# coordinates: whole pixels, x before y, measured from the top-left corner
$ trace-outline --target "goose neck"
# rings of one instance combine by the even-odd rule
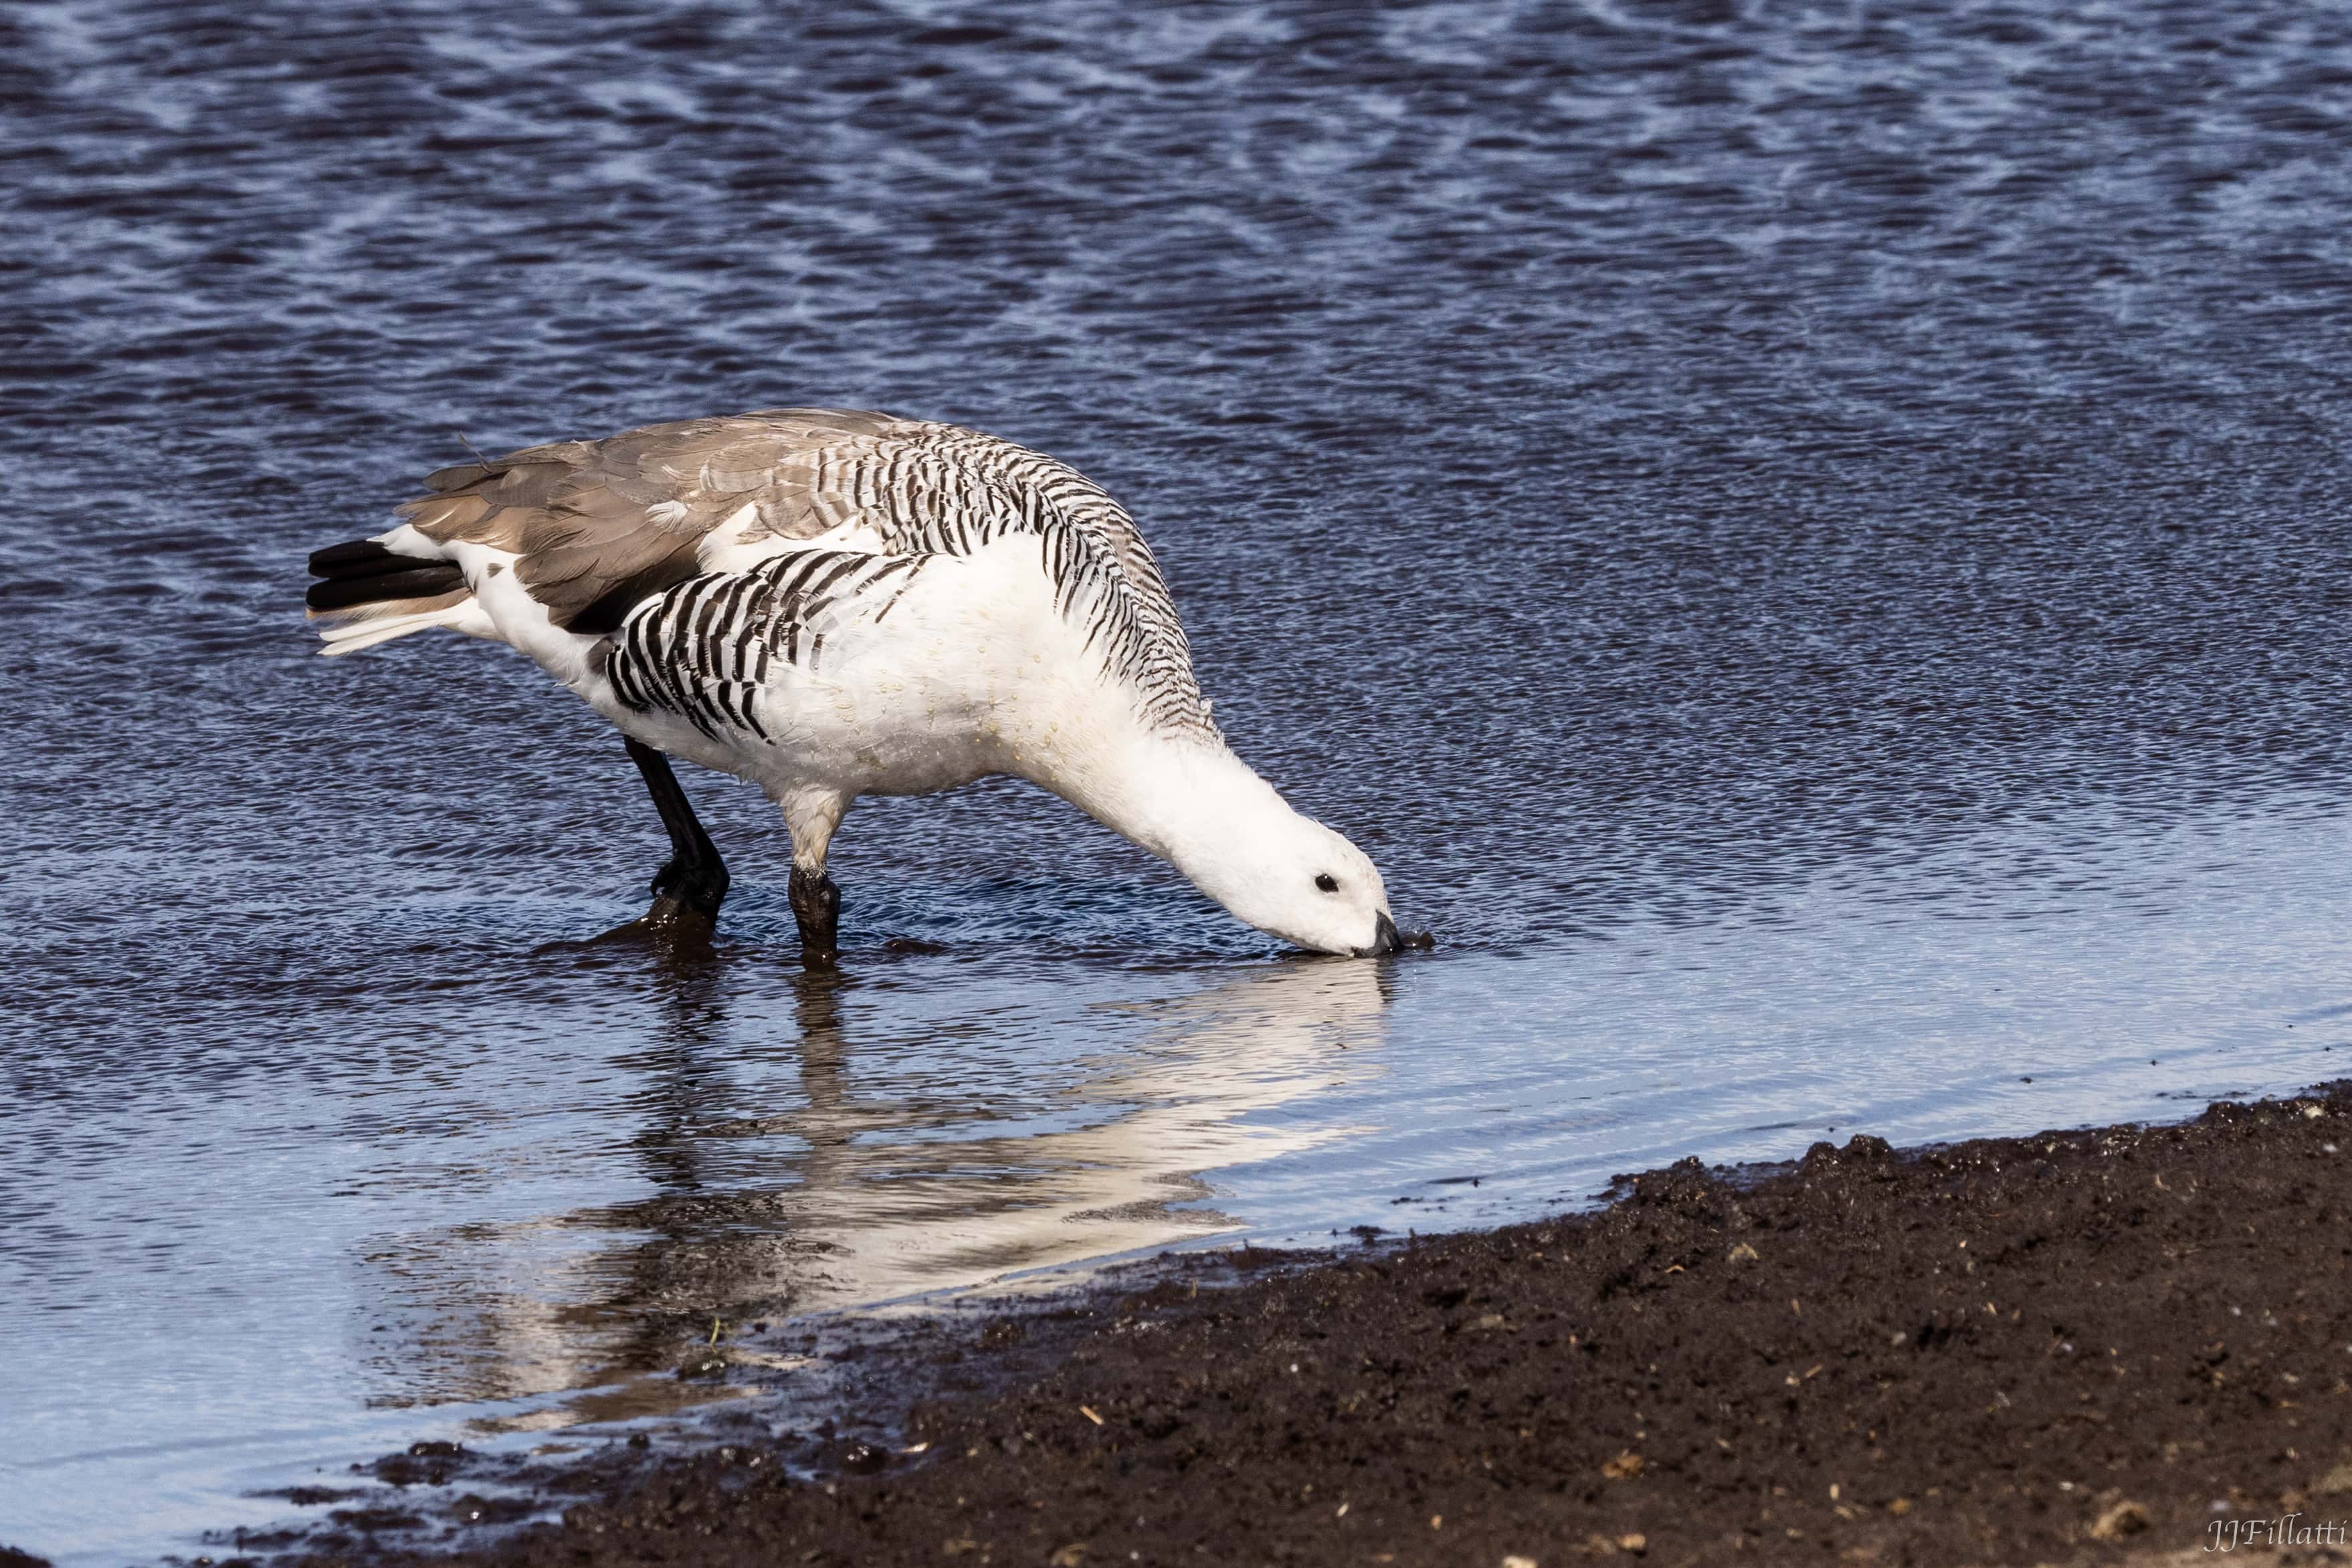
[[[1278,793],[1222,742],[1146,735],[1103,756],[1098,766],[1057,791],[1114,831],[1189,873],[1251,823],[1293,815]]]

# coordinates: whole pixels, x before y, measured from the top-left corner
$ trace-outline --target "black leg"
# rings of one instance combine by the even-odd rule
[[[803,962],[811,966],[830,967],[837,957],[837,931],[840,899],[837,888],[826,872],[810,872],[796,865],[792,869],[789,883],[789,898],[800,931]]]
[[[696,816],[664,753],[625,736],[630,756],[637,765],[670,837],[673,855],[651,880],[656,900],[641,925],[662,933],[693,931],[706,935],[714,925],[730,880],[723,860]]]

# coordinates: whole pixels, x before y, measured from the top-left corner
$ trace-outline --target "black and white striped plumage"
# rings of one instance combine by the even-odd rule
[[[1397,940],[1377,870],[1347,840],[1292,811],[1227,749],[1201,692],[1167,583],[1129,513],[1099,488],[1058,459],[959,426],[853,411],[789,409],[654,426],[597,440],[554,443],[436,472],[389,533],[314,555],[310,610],[335,654],[436,626],[509,642],[592,703],[634,742],[682,856],[692,815],[654,753],[669,752],[754,780],[780,803],[794,838],[796,876],[821,877],[831,834],[856,795],[933,791],[1000,772],[1033,778],[1171,861],[1245,921],[1327,952],[1383,950]]]
[[[620,701],[635,713],[665,710],[686,719],[713,742],[730,731],[772,743],[775,735],[760,719],[759,704],[776,664],[821,669],[827,636],[852,618],[878,628],[924,563],[921,557],[805,549],[782,555],[747,571],[698,575],[644,602],[623,622],[605,658],[605,674]]]

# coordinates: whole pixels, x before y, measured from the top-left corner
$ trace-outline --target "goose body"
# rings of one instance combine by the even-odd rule
[[[671,830],[676,857],[656,880],[656,917],[715,919],[726,872],[661,758],[671,755],[752,780],[779,804],[794,843],[793,901],[811,956],[830,956],[838,897],[824,868],[833,832],[858,795],[925,794],[1003,773],[1034,781],[1181,869],[1205,892],[1250,923],[1312,950],[1361,953],[1391,951],[1400,940],[1378,871],[1345,837],[1297,814],[1233,753],[1210,717],[1165,581],[1130,516],[1099,488],[1055,459],[961,427],[860,412],[794,409],[655,426],[593,441],[560,442],[436,472],[389,532],[314,554],[310,612],[333,655],[437,626],[509,643],[585,700],[625,735]]]

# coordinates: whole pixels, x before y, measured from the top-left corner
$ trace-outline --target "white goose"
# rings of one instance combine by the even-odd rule
[[[824,868],[833,833],[857,795],[934,792],[1001,773],[1033,780],[1178,868],[1202,891],[1247,923],[1309,950],[1369,956],[1428,941],[1396,928],[1379,871],[1349,839],[1295,811],[1230,750],[1210,718],[1165,582],[1130,516],[1099,488],[1055,459],[964,428],[862,412],[793,409],[653,426],[597,440],[555,443],[436,472],[390,531],[312,554],[309,611],[335,655],[436,626],[504,642],[521,651],[622,730],[673,841],[645,926],[671,934],[708,930],[729,885],[723,863],[670,771],[665,752],[752,780],[780,805],[794,847],[789,894],[808,960],[832,961],[840,897]]]

